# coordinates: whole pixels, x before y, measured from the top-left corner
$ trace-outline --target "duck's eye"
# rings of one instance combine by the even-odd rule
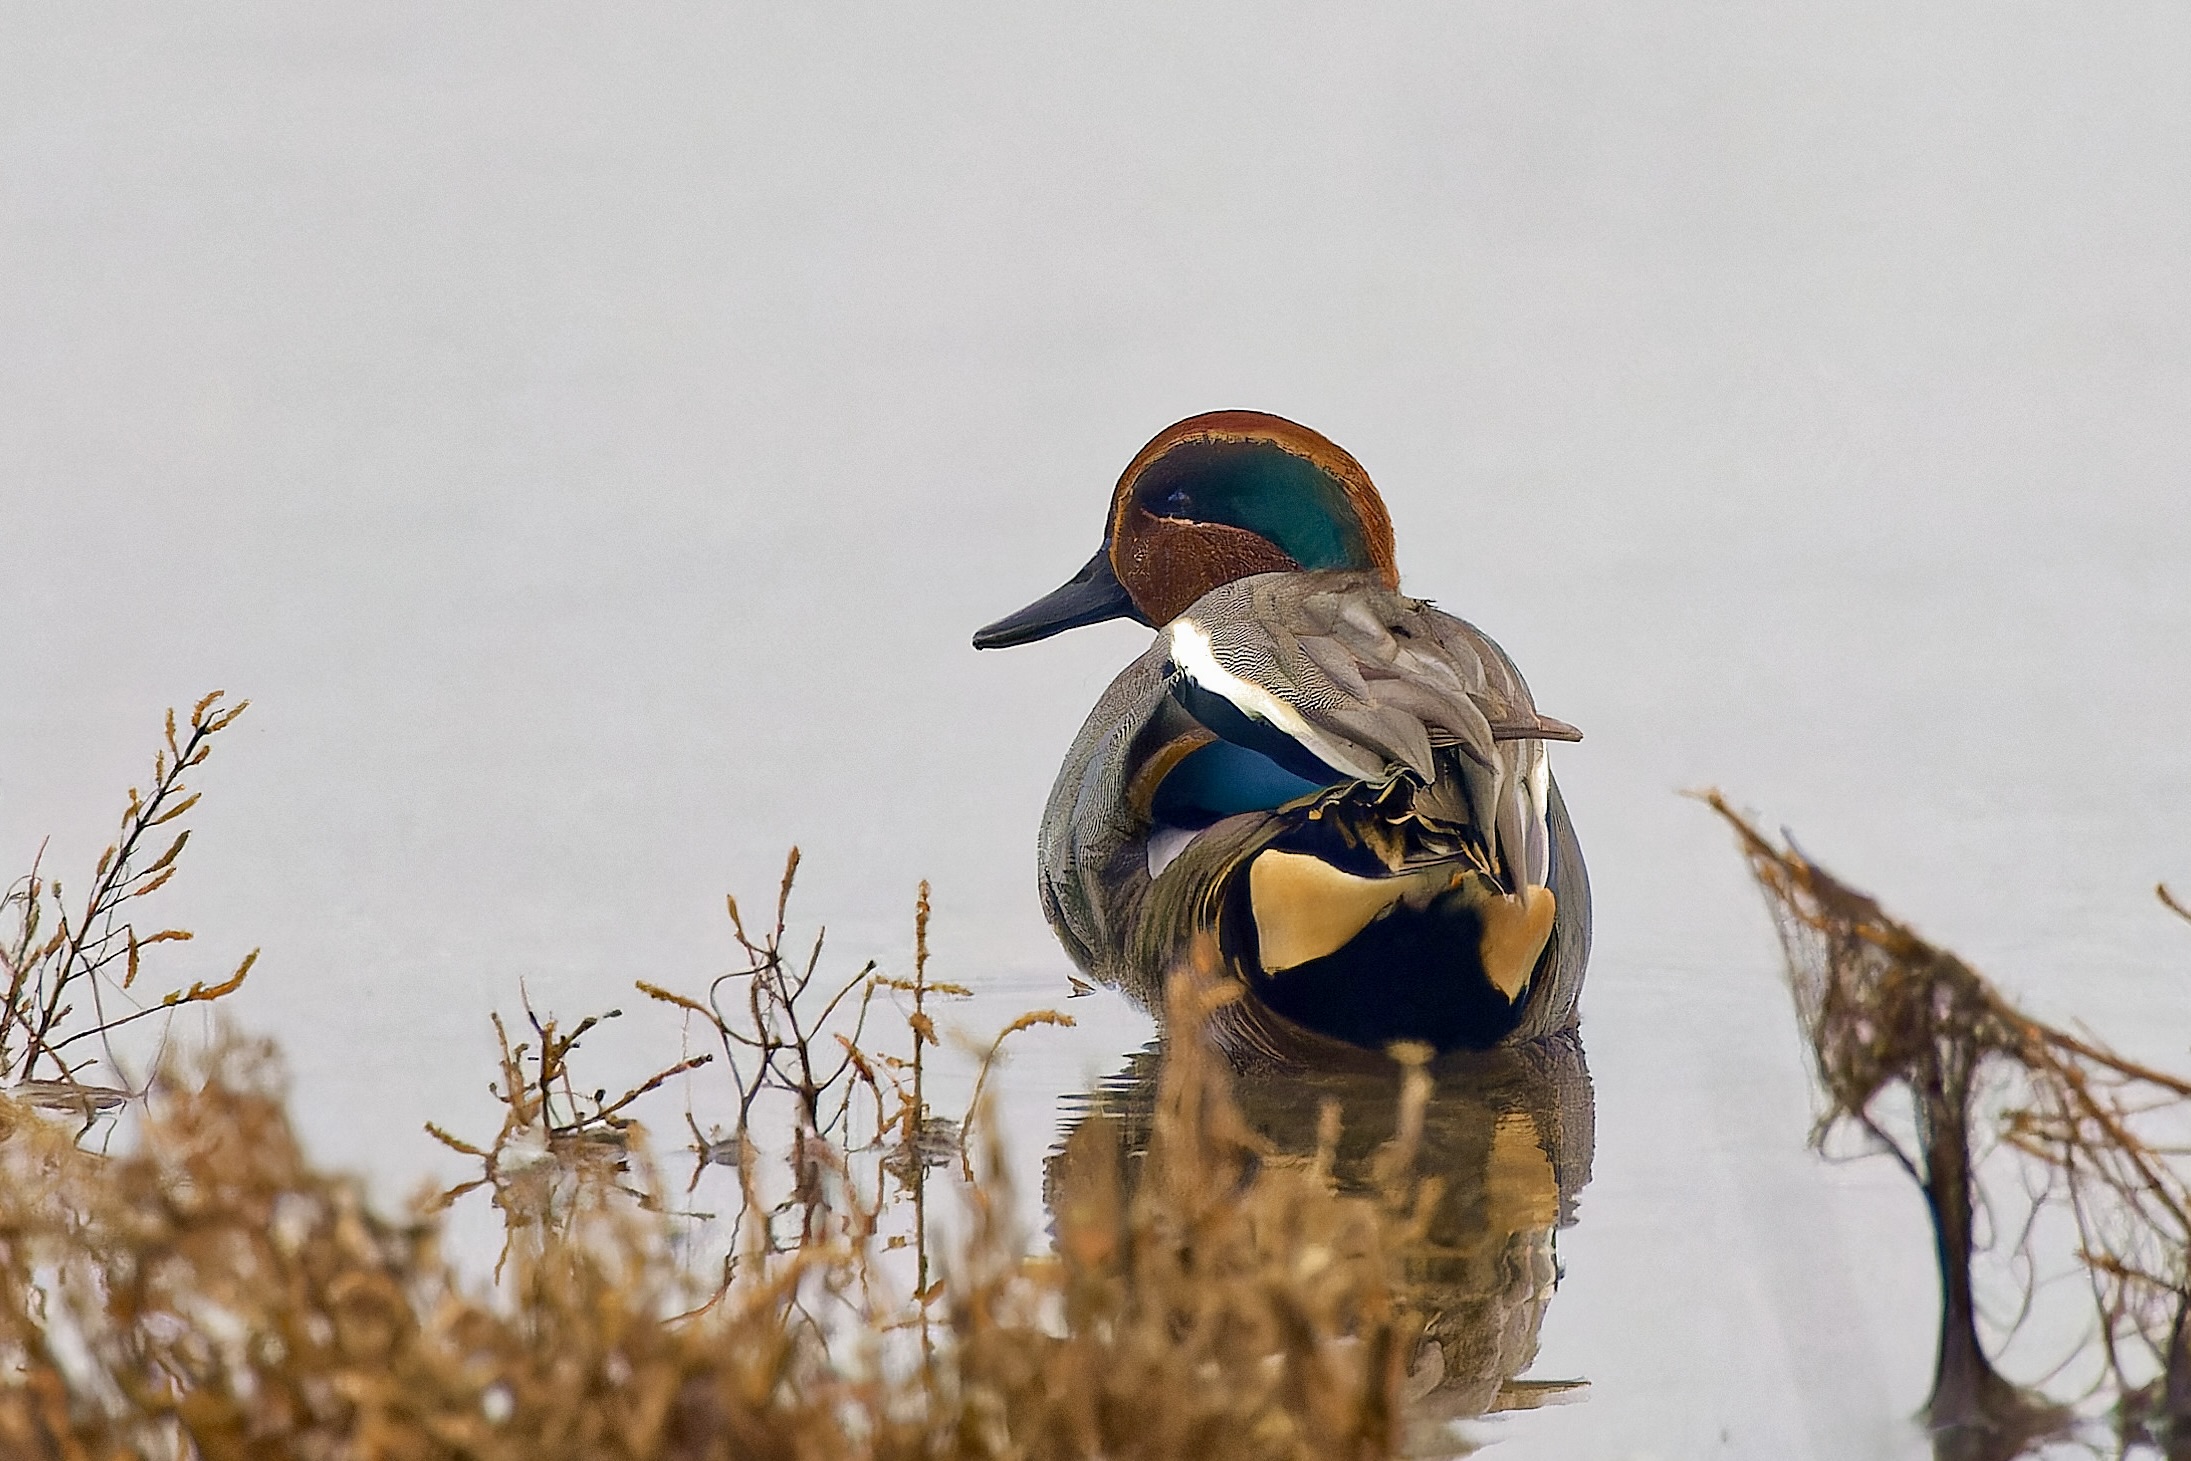
[[[1192,493],[1183,485],[1174,485],[1165,489],[1152,505],[1154,510],[1163,516],[1180,517],[1188,515],[1193,507]]]

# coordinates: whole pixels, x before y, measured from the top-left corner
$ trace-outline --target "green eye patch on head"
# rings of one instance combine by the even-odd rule
[[[1357,514],[1340,483],[1312,462],[1270,442],[1207,440],[1183,443],[1149,465],[1136,488],[1141,505],[1155,516],[1235,526],[1258,534],[1308,570],[1374,569]]]

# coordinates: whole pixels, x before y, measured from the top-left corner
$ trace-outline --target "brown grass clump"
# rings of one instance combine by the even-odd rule
[[[965,1421],[1017,1439],[1028,1456],[1218,1456],[1376,1457],[1393,1454],[1400,1434],[1400,1387],[1420,1322],[1397,1307],[1387,1278],[1395,1257],[1419,1234],[1419,1215],[1403,1202],[1335,1195],[1331,1167],[1337,1134],[1305,1164],[1257,1164],[1258,1144],[1231,1100],[1223,1067],[1190,1035],[1162,1070],[1143,1178],[1129,1189],[1121,1175],[1120,1130],[1101,1116],[1080,1125],[1063,1154],[1055,1201],[1057,1260],[1025,1275],[975,1269],[950,1306],[956,1353],[954,1387]],[[1168,1018],[1173,1029],[1194,1032],[1237,990],[1188,970],[1170,981]],[[1017,1246],[997,1230],[993,1194],[982,1193],[981,1208],[991,1256]],[[1041,1304],[1058,1303],[1061,1333],[1039,1341]],[[1406,1089],[1409,1108],[1419,1113],[1429,1085],[1418,1070]],[[1397,1164],[1412,1169],[1412,1149]]]
[[[2191,1182],[2182,1166],[2181,1125],[2191,1112],[2191,1082],[2129,1060],[2093,1041],[2023,1014],[1964,961],[1927,941],[1789,846],[1775,845],[1714,792],[1703,799],[1733,827],[1774,915],[1787,956],[1791,991],[1826,1102],[1813,1143],[1847,1126],[1896,1159],[1923,1191],[1931,1221],[1942,1288],[1942,1314],[1934,1389],[1926,1410],[1942,1457],[2008,1457],[2072,1425],[2069,1409],[2001,1377],[1980,1343],[1972,1272],[1982,1191],[1979,1168],[1990,1152],[2018,1166],[2035,1204],[2067,1209],[2095,1305],[2097,1337],[2122,1447],[2153,1443],[2172,1457],[2191,1457],[2191,1268]],[[1889,1108],[1894,1096],[1907,1097],[1914,1119],[1904,1135]]]
[[[1055,1259],[1024,1257],[995,1177],[974,1189],[981,1224],[948,1257],[932,1354],[894,1368],[874,1345],[910,1323],[909,1304],[891,1299],[882,1245],[858,1225],[773,1253],[760,1249],[699,1308],[657,1186],[607,1142],[513,1163],[509,1140],[494,1149],[510,1244],[501,1294],[469,1291],[438,1255],[432,1216],[394,1222],[374,1214],[351,1182],[315,1170],[297,1147],[260,1052],[231,1045],[197,1075],[158,1083],[127,1155],[101,1157],[31,1110],[0,1103],[0,1297],[0,1453],[15,1457],[591,1457],[1389,1456],[1409,1325],[1390,1301],[1386,1212],[1334,1194],[1313,1169],[1246,1177],[1226,1136],[1222,1089],[1211,1062],[1174,1061],[1151,1156],[1166,1178],[1126,1201],[1092,1158],[1060,1209]],[[1092,1156],[1104,1135],[1091,1125],[1075,1141]],[[818,1317],[832,1297],[845,1307],[834,1325]]]
[[[1244,1159],[1258,1168],[1294,1168],[1326,1173],[1337,1190],[1408,1211],[1412,1230],[1399,1252],[1396,1306],[1421,1321],[1407,1363],[1405,1416],[1411,1443],[1436,1448],[1448,1422],[1579,1397],[1581,1382],[1521,1379],[1536,1359],[1539,1328],[1558,1282],[1557,1231],[1573,1222],[1577,1195],[1588,1179],[1594,1144],[1592,1089],[1579,1042],[1571,1037],[1393,1067],[1254,1062],[1229,1073],[1229,1103],[1237,1113]],[[1089,1100],[1091,1122],[1117,1126],[1120,1180],[1129,1193],[1143,1180],[1169,1052],[1163,1040],[1136,1055]],[[1052,1202],[1077,1160],[1078,1132],[1051,1161]],[[1436,1179],[1413,1184],[1403,1154]]]
[[[376,1212],[353,1180],[315,1167],[293,1136],[270,1049],[230,1039],[193,1061],[168,1053],[153,1078],[96,1100],[122,1117],[102,1152],[80,1140],[83,1077],[64,989],[84,991],[146,944],[116,913],[174,865],[179,843],[139,874],[136,848],[183,796],[170,773],[203,760],[203,739],[227,723],[205,703],[166,754],[99,874],[105,889],[53,939],[32,927],[10,947],[14,1092],[0,1096],[0,1457],[78,1461],[118,1458],[511,1458],[752,1458],[1377,1457],[1395,1454],[1424,1314],[1404,1303],[1412,1254],[1439,1229],[1440,1190],[1412,1177],[1431,1099],[1428,1075],[1411,1066],[1371,1183],[1345,1182],[1335,1117],[1306,1158],[1285,1158],[1244,1123],[1225,1068],[1193,1035],[1228,995],[1193,968],[1174,981],[1173,1040],[1132,1158],[1121,1125],[1102,1117],[1081,1125],[1059,1170],[1054,1252],[1028,1255],[995,1151],[930,1111],[924,1083],[941,983],[928,979],[925,887],[913,975],[824,978],[820,947],[787,953],[788,866],[772,927],[753,937],[730,908],[743,963],[695,995],[642,984],[714,1045],[617,1090],[581,1079],[575,1069],[592,1019],[566,1024],[528,1009],[515,1037],[498,1020],[501,1129],[483,1141],[436,1133],[478,1163],[478,1178],[400,1218]],[[728,1129],[692,1128],[694,1172],[680,1193],[658,1171],[632,1111],[674,1079],[728,1081]],[[495,1283],[467,1280],[440,1253],[441,1211],[470,1191],[492,1196],[507,1237]],[[908,1050],[875,1049],[870,1013],[902,1010]],[[34,1060],[74,1087],[66,1104],[19,1084]],[[736,1204],[727,1223],[680,1211],[722,1185]],[[960,1218],[954,1239],[937,1241],[928,1209],[938,1199]],[[957,1158],[971,1184],[931,1175]],[[17,908],[59,895],[31,882]]]

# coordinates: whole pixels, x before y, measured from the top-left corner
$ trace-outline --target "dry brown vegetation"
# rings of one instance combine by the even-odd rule
[[[1789,846],[1774,843],[1714,792],[1704,799],[1732,826],[1775,918],[1783,943],[1796,1010],[1825,1100],[1814,1144],[1847,1127],[1898,1162],[1923,1192],[1932,1225],[1942,1292],[1936,1379],[1926,1412],[1942,1458],[2005,1458],[2050,1440],[2124,1452],[2142,1447],[2191,1458],[2191,1177],[2183,1164],[2191,1081],[2125,1058],[2092,1039],[2025,1015],[1976,971]],[[1973,1272],[1988,1162],[2014,1170],[1990,1191],[2019,1191],[2035,1208],[2065,1212],[2093,1306],[2093,1341],[2104,1365],[2098,1393],[2113,1420],[2103,1437],[2066,1405],[2004,1379],[1981,1343]],[[1993,1224],[2009,1237],[2012,1282],[2032,1283],[2043,1268],[2028,1251],[2042,1223]],[[2189,920],[2191,916],[2163,887],[2161,901]]]
[[[190,830],[166,831],[198,803],[184,777],[210,758],[213,738],[239,718],[249,701],[224,708],[219,690],[196,702],[183,729],[170,709],[147,789],[131,788],[115,839],[100,856],[85,896],[72,904],[59,880],[43,873],[40,859],[0,897],[0,918],[13,923],[0,937],[0,978],[7,986],[0,1012],[0,1082],[17,1100],[91,1119],[141,1092],[113,1045],[116,1032],[184,1004],[213,1002],[241,987],[258,954],[253,950],[226,980],[169,990],[148,1002],[137,988],[145,949],[192,939],[191,932],[173,927],[141,934],[135,921],[145,902],[173,878]]]
[[[1389,1084],[1389,1134],[1350,1149],[1333,1105],[1306,1150],[1282,1150],[1243,1118],[1227,1067],[1194,1035],[1231,993],[1190,967],[1173,982],[1172,1039],[1136,1128],[1102,1111],[1081,1122],[1051,1173],[1054,1242],[1032,1255],[978,1107],[956,1123],[929,1110],[935,1003],[956,991],[929,978],[924,887],[912,973],[827,978],[820,937],[794,955],[786,942],[794,853],[769,927],[753,934],[731,904],[741,966],[693,992],[638,986],[711,1045],[612,1094],[577,1074],[582,1042],[598,1020],[498,1022],[501,1128],[488,1137],[435,1133],[477,1165],[477,1178],[399,1217],[375,1210],[355,1181],[314,1166],[291,1130],[273,1051],[231,1036],[196,1054],[164,1052],[150,1077],[93,1079],[113,1028],[179,1002],[217,999],[242,977],[135,1005],[146,948],[184,935],[137,933],[129,915],[174,870],[183,839],[145,852],[192,798],[180,781],[234,714],[210,697],[170,739],[79,913],[36,876],[10,894],[9,999],[0,1039],[0,1449],[7,1458],[417,1458],[1378,1457],[1439,1437],[1407,1428],[1403,1401],[1460,1372],[1482,1393],[1465,1411],[1540,1399],[1515,1382],[1552,1276],[1548,1234],[1573,1185],[1532,1177],[1472,1206],[1415,1174],[1427,1127],[1440,1140],[1431,1077],[1414,1056]],[[690,1126],[690,1181],[664,1173],[633,1113],[677,1078],[728,1083],[727,1128]],[[495,1281],[465,1277],[440,1248],[447,1203],[493,1201],[507,1235]],[[1458,1264],[1476,1285],[1508,1288],[1495,1353],[1467,1348],[1482,1325],[1409,1298]],[[1524,1174],[1552,1168],[1536,1126],[1484,1105],[1485,1161]],[[959,1220],[940,1242],[929,1212],[941,1183]],[[725,1196],[731,1216],[710,1224],[688,1209]]]
[[[1569,1037],[1443,1060],[1432,1069],[1253,1063],[1229,1073],[1225,1118],[1258,1164],[1306,1164],[1331,1175],[1340,1190],[1370,1196],[1391,1192],[1397,1155],[1412,1152],[1415,1170],[1437,1176],[1414,1189],[1412,1230],[1402,1248],[1396,1302],[1423,1322],[1405,1383],[1411,1444],[1435,1447],[1439,1423],[1578,1398],[1588,1387],[1576,1380],[1521,1379],[1536,1361],[1539,1328],[1558,1282],[1557,1231],[1572,1221],[1578,1193],[1588,1180],[1594,1143],[1592,1093],[1579,1041]],[[1146,1178],[1146,1153],[1161,1106],[1167,1054],[1161,1042],[1139,1053],[1086,1102],[1092,1119],[1115,1124],[1123,1135],[1121,1179],[1128,1190]],[[1053,1194],[1076,1156],[1069,1144],[1051,1161]]]

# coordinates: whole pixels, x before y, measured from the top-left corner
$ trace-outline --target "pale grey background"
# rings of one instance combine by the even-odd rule
[[[1048,777],[1085,708],[1144,632],[1112,625],[1007,655],[975,656],[967,632],[1062,579],[1093,548],[1110,480],[1148,434],[1190,411],[1248,405],[1302,418],[1355,451],[1391,501],[1408,584],[1487,627],[1588,740],[1557,757],[1598,887],[1600,931],[1585,1028],[1600,1091],[1598,1160],[1537,1374],[1593,1379],[1590,1402],[1502,1423],[1504,1457],[1906,1455],[1929,1361],[1931,1281],[1915,1200],[1878,1166],[1826,1170],[1802,1152],[1808,1099],[1765,922],[1721,831],[1676,789],[1719,783],[2037,1002],[2182,1065],[2191,938],[2151,902],[2155,878],[2191,883],[2184,661],[2191,631],[2191,13],[2178,3],[1529,4],[627,7],[530,5],[0,7],[0,854],[86,864],[165,707],[217,684],[257,701],[216,760],[174,913],[201,931],[181,966],[206,972],[266,946],[237,1014],[285,1038],[314,1147],[399,1189],[440,1164],[418,1123],[486,1124],[484,1015],[529,987],[567,1013],[622,1000],[633,975],[693,982],[727,961],[721,891],[763,900],[791,840],[810,851],[802,902],[853,956],[904,958],[915,880],[935,880],[941,971],[983,988],[970,1026],[1061,993],[1063,967],[1031,896],[1030,840]],[[1051,1131],[1054,1097],[1111,1069],[1147,1026],[1106,996],[1012,1067],[1012,1121],[1029,1164]],[[659,1046],[659,1022],[604,1054]]]

